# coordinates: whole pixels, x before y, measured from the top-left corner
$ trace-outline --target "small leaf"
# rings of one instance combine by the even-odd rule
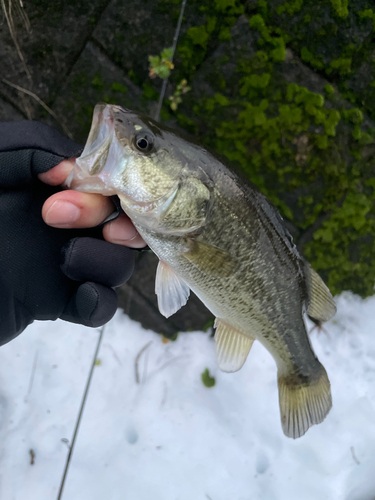
[[[209,388],[213,387],[216,383],[215,378],[210,376],[210,374],[208,368],[206,368],[204,372],[201,374],[201,378],[204,385],[208,388]]]
[[[161,58],[164,60],[170,60],[172,57],[173,52],[173,48],[172,47],[170,48],[165,48],[161,53]]]

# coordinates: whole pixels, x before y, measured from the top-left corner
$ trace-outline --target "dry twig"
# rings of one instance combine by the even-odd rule
[[[17,51],[19,57],[22,63],[25,72],[27,76],[30,81],[32,80],[31,74],[28,68],[20,47],[17,36],[14,24],[12,9],[12,0],[8,0],[8,10],[6,5],[5,0],[1,0],[1,4],[2,8],[9,30],[12,39]],[[19,0],[19,2],[14,2],[20,16],[25,27],[28,32],[30,31],[30,22],[23,8],[22,0]]]
[[[357,465],[360,465],[360,461],[358,459],[355,454],[354,448],[352,445],[350,448],[353,460],[354,460]]]
[[[170,59],[170,63],[172,64],[174,55],[176,48],[181,26],[183,15],[187,0],[183,0],[181,6],[179,18],[174,36],[172,50],[172,54]],[[161,91],[157,108],[155,115],[155,120],[159,120],[160,114],[161,109],[166,89],[168,81],[168,78],[165,78],[163,82],[162,89]]]
[[[73,137],[69,130],[60,122],[57,116],[52,109],[47,106],[36,94],[18,85],[14,84],[6,79],[2,79],[3,82],[19,91],[32,97],[58,122],[68,136],[69,138],[73,140]]]
[[[144,352],[148,349],[153,342],[154,341],[150,341],[140,350],[135,359],[135,379],[137,384],[140,384],[139,367],[139,362],[140,358]]]
[[[27,401],[27,397],[30,395],[32,388],[35,374],[39,351],[36,351],[34,357],[32,369],[30,378],[29,385],[27,393],[25,397],[25,401]]]

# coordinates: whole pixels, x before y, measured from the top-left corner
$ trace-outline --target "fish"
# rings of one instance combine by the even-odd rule
[[[299,253],[277,208],[247,179],[220,157],[173,130],[146,116],[115,105],[97,104],[94,110],[92,125],[85,147],[68,181],[71,188],[81,191],[119,197],[122,207],[144,240],[159,259],[155,284],[159,310],[167,318],[186,305],[191,289],[215,316],[215,350],[218,367],[225,372],[236,372],[244,365],[255,339],[270,352],[276,363],[281,424],[284,435],[295,439],[301,437],[312,425],[321,423],[330,411],[332,404],[331,388],[327,372],[316,356],[307,334],[303,317],[305,313],[319,323],[329,320],[336,312],[336,305],[328,288],[314,269]]]

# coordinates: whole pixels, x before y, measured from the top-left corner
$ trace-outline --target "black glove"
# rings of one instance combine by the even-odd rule
[[[61,189],[46,185],[37,179],[37,174],[46,172],[66,158],[79,155],[82,147],[63,137],[54,129],[42,123],[27,121],[10,123],[0,123],[0,346],[19,334],[34,320],[54,320],[59,318],[72,322],[94,327],[102,325],[111,319],[117,309],[117,296],[112,288],[128,280],[132,273],[134,265],[133,251],[128,248],[105,242],[102,237],[101,228],[73,230],[52,228],[46,225],[41,216],[42,207],[46,199]]]

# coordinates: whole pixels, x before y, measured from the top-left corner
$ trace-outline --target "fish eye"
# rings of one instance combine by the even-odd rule
[[[147,153],[151,151],[153,147],[154,143],[152,136],[149,134],[142,133],[142,134],[137,135],[134,140],[135,145],[136,147],[140,152]]]

